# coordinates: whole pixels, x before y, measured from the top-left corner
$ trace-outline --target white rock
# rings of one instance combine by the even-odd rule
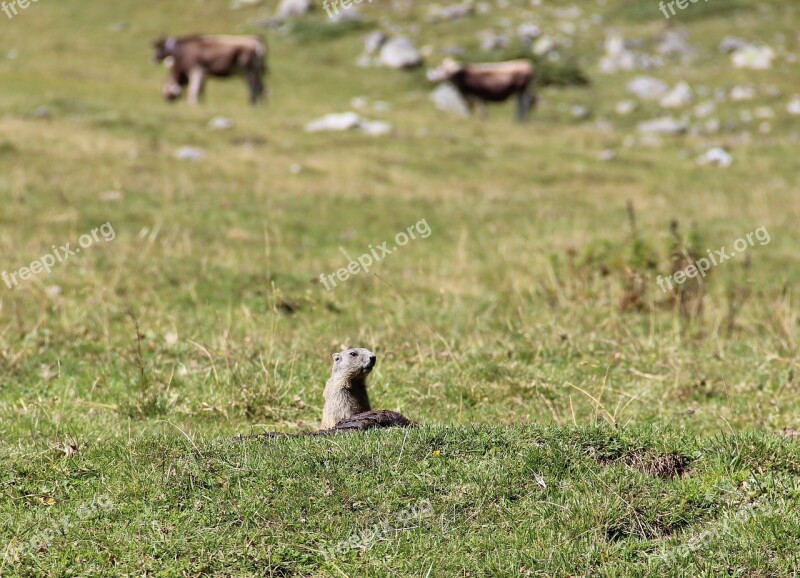
[[[693,95],[691,88],[685,81],[681,81],[667,94],[660,99],[660,105],[665,108],[683,108],[692,103]]]
[[[653,77],[641,76],[630,81],[627,85],[627,90],[639,98],[646,100],[653,100],[661,98],[668,90],[668,85],[662,81]]]
[[[787,112],[791,115],[796,116],[800,116],[800,95],[795,95],[789,102],[787,105]]]
[[[208,128],[212,130],[227,130],[232,129],[235,125],[234,121],[225,117],[218,116],[213,118],[209,121]]]
[[[688,30],[685,29],[669,30],[665,33],[656,50],[661,54],[667,56],[688,54],[693,51],[688,42]]]
[[[332,113],[308,123],[305,127],[306,132],[346,131],[355,129],[359,127],[361,122],[361,117],[354,112],[346,112],[344,113]]]
[[[677,135],[686,133],[688,129],[688,124],[685,120],[680,120],[670,117],[663,117],[643,122],[638,125],[637,129],[640,133],[658,135]]]
[[[446,6],[434,6],[430,8],[428,19],[433,22],[446,21],[451,21],[460,19],[473,14],[475,11],[472,1],[468,1],[458,4]]]
[[[521,23],[517,29],[517,33],[520,39],[529,46],[532,41],[540,37],[542,33],[540,27],[532,23]]]
[[[589,108],[581,105],[574,105],[570,107],[570,112],[573,117],[580,120],[584,120],[590,117],[592,113]]]
[[[726,168],[732,165],[733,161],[733,157],[728,152],[723,149],[718,147],[715,147],[708,150],[697,159],[698,164],[703,165],[713,165]]]
[[[556,49],[556,44],[554,40],[548,36],[542,36],[536,40],[533,46],[533,53],[538,56],[542,56]]]
[[[621,116],[626,116],[632,113],[638,108],[638,104],[632,100],[619,101],[615,106],[615,113]]]
[[[609,34],[606,38],[604,43],[605,53],[599,64],[601,72],[608,74],[612,74],[618,71],[629,71],[636,68],[636,55],[627,48],[625,41],[622,37],[616,34]]]
[[[719,46],[719,51],[726,53],[731,53],[744,48],[748,46],[747,42],[741,39],[729,36],[727,36],[722,41]]]
[[[755,87],[751,86],[735,86],[730,93],[730,99],[735,102],[749,101],[755,98],[756,94]]]
[[[363,133],[374,136],[378,136],[388,134],[392,132],[393,128],[392,124],[385,121],[370,121],[362,119],[359,128]]]
[[[323,132],[342,132],[352,130],[358,130],[366,134],[373,135],[382,135],[390,133],[393,129],[390,123],[383,121],[371,121],[363,118],[353,112],[347,112],[343,113],[332,113],[308,123],[305,127],[305,131],[310,133]]]
[[[732,55],[732,60],[734,67],[762,70],[770,69],[772,65],[772,61],[775,57],[774,51],[768,46],[754,46],[750,45],[735,51]]]
[[[698,118],[706,118],[712,115],[716,112],[717,107],[715,102],[711,100],[707,100],[694,107],[694,115]]]
[[[204,151],[198,148],[192,147],[182,147],[176,152],[175,159],[183,161],[193,161],[197,162],[202,161],[205,157]]]
[[[418,67],[422,64],[422,56],[413,43],[407,37],[397,37],[386,41],[380,50],[379,61],[382,65],[396,69],[406,69]]]
[[[350,102],[352,108],[357,109],[362,109],[367,107],[368,101],[367,97],[361,96],[353,97]]]
[[[364,41],[364,48],[366,53],[370,55],[375,55],[388,40],[389,39],[388,35],[380,31],[376,31],[367,35]]]
[[[448,83],[442,83],[431,93],[430,97],[437,109],[442,111],[456,114],[463,117],[468,117],[470,113],[469,108],[467,103],[458,91],[453,86]]]
[[[508,47],[510,43],[508,37],[498,34],[492,30],[484,30],[479,33],[479,37],[481,48],[484,52],[490,52],[495,50],[504,49]]]
[[[301,16],[307,13],[311,10],[313,5],[312,0],[281,0],[276,11],[275,17],[278,19],[285,19],[293,17]]]

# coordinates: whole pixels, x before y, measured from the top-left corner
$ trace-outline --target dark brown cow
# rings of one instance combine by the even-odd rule
[[[203,95],[207,77],[228,77],[239,74],[244,76],[249,86],[251,103],[255,104],[264,97],[265,89],[263,78],[266,71],[266,48],[263,38],[256,36],[227,36],[193,35],[192,36],[160,38],[152,43],[155,50],[154,62],[165,62],[170,72],[162,91],[165,98],[170,102],[179,99],[184,88],[188,86],[188,102],[195,105]]]
[[[465,65],[448,58],[436,69],[428,72],[428,79],[433,82],[450,81],[466,100],[472,110],[477,102],[485,116],[485,102],[502,102],[515,95],[518,99],[517,118],[522,123],[529,118],[531,108],[536,106],[537,100],[533,86],[535,71],[533,63],[525,59],[494,63]]]

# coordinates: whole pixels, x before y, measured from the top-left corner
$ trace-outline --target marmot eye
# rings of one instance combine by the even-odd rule
[[[350,356],[353,357],[357,357],[358,355],[358,353],[354,351],[355,352],[350,352]]]

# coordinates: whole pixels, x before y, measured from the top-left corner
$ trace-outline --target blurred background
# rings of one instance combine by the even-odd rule
[[[4,439],[60,435],[109,437],[164,428],[165,418],[187,431],[212,436],[264,428],[294,431],[316,427],[332,352],[351,346],[370,347],[379,357],[370,385],[375,406],[397,409],[424,423],[667,423],[702,432],[736,428],[790,431],[798,426],[797,352],[798,146],[800,131],[798,5],[783,1],[712,0],[681,6],[648,1],[490,0],[458,3],[375,0],[336,14],[319,3],[225,0],[93,3],[73,0],[41,0],[0,19],[0,270],[11,273],[108,222],[115,235],[16,285],[0,284],[0,428]],[[201,106],[165,102],[161,94],[168,70],[152,62],[154,38],[194,33],[264,35],[268,49],[268,103],[252,108],[243,79],[210,80]],[[468,116],[457,92],[426,77],[446,56],[467,63],[529,58],[536,65],[539,105],[526,125],[514,121],[514,101],[488,106],[488,117]],[[432,231],[329,291],[318,280],[423,219]],[[764,226],[771,238],[668,292],[656,281]],[[325,115],[350,113],[333,128]]]

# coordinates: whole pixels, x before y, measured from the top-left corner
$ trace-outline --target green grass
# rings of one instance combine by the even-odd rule
[[[799,92],[795,65],[778,56],[771,71],[737,71],[716,48],[725,35],[770,43],[778,53],[798,53],[797,8],[786,2],[697,2],[666,23],[654,3],[581,3],[585,20],[598,13],[605,21],[581,28],[553,75],[586,74],[588,87],[543,87],[541,105],[528,126],[515,125],[512,104],[491,107],[489,120],[451,118],[433,109],[423,74],[355,67],[365,33],[389,19],[433,52],[428,65],[455,44],[474,54],[478,31],[533,18],[558,37],[550,5],[534,10],[527,1],[456,22],[429,24],[424,5],[361,4],[367,24],[329,26],[322,11],[287,29],[266,31],[270,49],[270,104],[252,109],[241,81],[210,83],[205,107],[167,106],[158,93],[166,71],[150,62],[149,40],[168,32],[266,32],[252,23],[271,14],[274,4],[230,10],[227,2],[96,3],[39,1],[0,25],[0,271],[13,272],[108,221],[114,225],[115,240],[96,244],[13,290],[0,284],[0,542],[7,552],[68,519],[45,546],[0,563],[0,576],[122,575],[719,576],[793,576],[797,565],[798,445],[786,436],[800,428],[798,369],[797,144],[800,121],[785,111],[789,96]],[[759,87],[757,101],[719,103],[720,134],[668,138],[656,149],[630,142],[638,123],[664,113],[650,102],[626,118],[612,112],[635,72],[604,76],[596,66],[607,26],[653,50],[655,37],[674,26],[686,26],[697,52],[689,65],[674,61],[651,74],[712,92],[751,83]],[[224,441],[233,434],[316,429],[332,352],[348,346],[367,346],[379,355],[370,383],[374,405],[400,411],[424,425],[416,431],[242,444]],[[765,226],[771,241],[713,269],[704,286],[686,285],[679,302],[657,289],[656,276],[670,274],[683,249],[698,256]],[[393,135],[306,134],[301,127],[320,115],[348,110],[355,95],[390,103],[390,110],[364,109],[363,116],[393,122]],[[423,218],[433,231],[329,292],[318,281]],[[325,560],[321,551],[382,522],[390,526],[368,545]],[[694,159],[709,147],[723,145],[736,159],[728,170],[697,166]],[[768,135],[740,116],[766,104],[776,112]],[[173,156],[184,145],[205,150],[202,163],[178,162]],[[398,523],[401,513],[429,499],[432,515]],[[236,121],[231,131],[210,132],[207,121],[220,114]],[[568,111],[577,104],[592,108],[592,120],[578,122]],[[660,478],[662,464],[680,465],[681,475]],[[618,152],[611,162],[597,159],[605,148]]]

